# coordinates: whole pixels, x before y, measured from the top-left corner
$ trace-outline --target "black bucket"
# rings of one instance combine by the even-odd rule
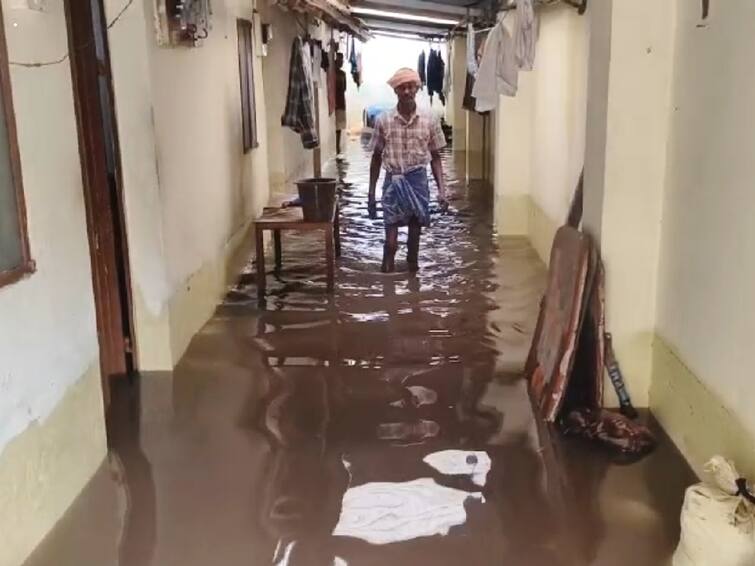
[[[337,180],[333,178],[311,178],[301,180],[296,183],[303,210],[303,216],[305,221],[314,222],[325,222],[331,220],[335,204]]]

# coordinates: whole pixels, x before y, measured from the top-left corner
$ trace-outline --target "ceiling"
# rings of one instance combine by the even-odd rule
[[[480,6],[489,5],[497,0],[484,0],[480,1],[470,0],[351,0],[350,4],[352,8],[362,8],[402,14],[415,17],[434,18],[458,22],[468,16],[479,17],[482,13]],[[444,35],[455,27],[454,23],[446,24],[423,21],[414,21],[383,15],[373,15],[354,13],[371,30],[426,35]]]

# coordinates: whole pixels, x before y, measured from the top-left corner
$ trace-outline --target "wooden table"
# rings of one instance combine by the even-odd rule
[[[257,275],[258,297],[263,297],[266,291],[266,277],[264,247],[264,231],[269,230],[273,232],[276,267],[277,272],[282,268],[282,247],[281,232],[285,230],[307,231],[320,230],[324,231],[326,265],[327,269],[327,286],[328,292],[333,292],[335,284],[335,258],[340,257],[341,251],[339,214],[340,212],[338,202],[335,203],[330,220],[319,222],[304,221],[301,208],[297,207],[282,208],[278,207],[272,207],[264,208],[262,214],[255,222],[256,267]]]

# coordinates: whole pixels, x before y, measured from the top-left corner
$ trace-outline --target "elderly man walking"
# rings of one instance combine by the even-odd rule
[[[430,196],[427,168],[429,163],[438,189],[438,199],[442,210],[447,208],[446,193],[440,151],[447,144],[439,120],[428,110],[418,110],[415,98],[421,84],[418,72],[408,68],[398,70],[388,83],[397,95],[398,103],[396,108],[379,116],[376,123],[371,148],[373,152],[370,171],[369,198],[370,217],[376,218],[375,192],[381,168],[386,170],[382,196],[382,203],[386,236],[385,240],[382,267],[382,272],[393,272],[395,268],[395,256],[398,246],[398,229],[402,226],[409,226],[407,260],[410,271],[417,271],[421,228],[430,224],[429,202]]]

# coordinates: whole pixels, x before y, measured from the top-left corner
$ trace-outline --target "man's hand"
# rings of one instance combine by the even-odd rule
[[[449,203],[445,196],[445,195],[441,196],[440,196],[438,200],[441,212],[445,212],[447,211],[449,207]]]
[[[371,195],[368,199],[368,210],[369,218],[374,220],[377,219],[377,207],[375,197]]]

